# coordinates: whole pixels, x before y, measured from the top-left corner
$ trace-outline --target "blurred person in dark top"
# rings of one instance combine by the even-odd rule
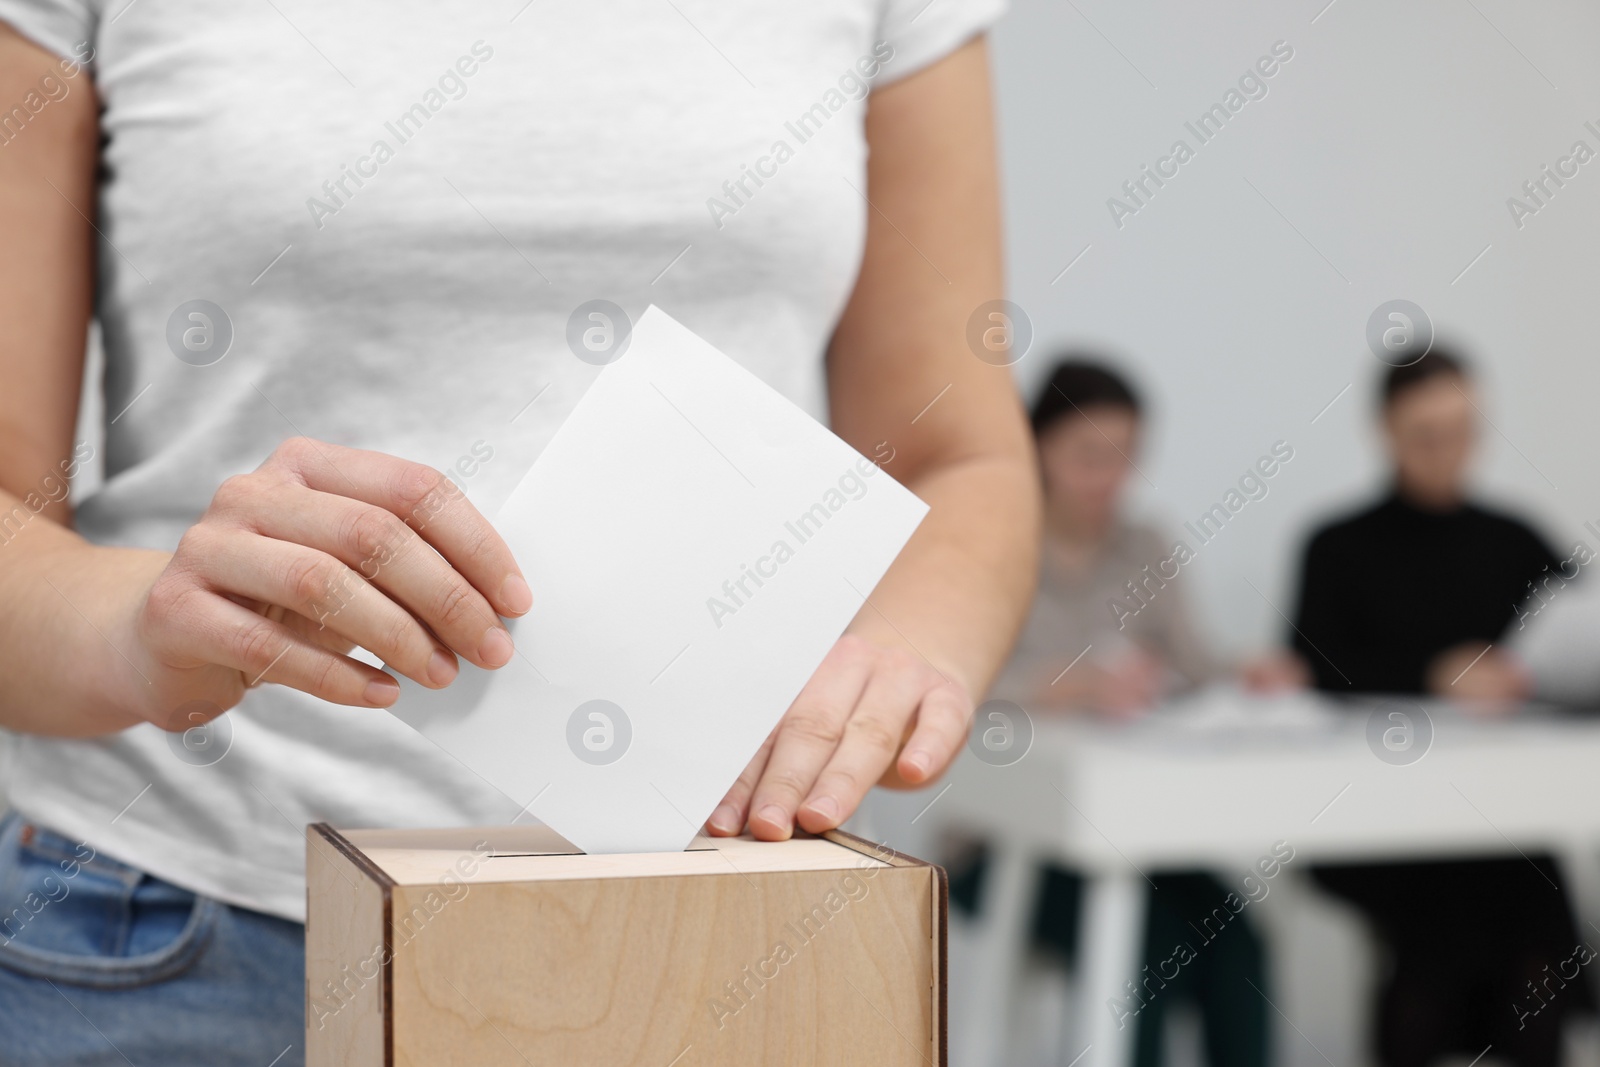
[[[1417,362],[1389,370],[1382,387],[1382,428],[1393,471],[1391,488],[1379,502],[1353,516],[1324,526],[1311,539],[1301,567],[1301,597],[1291,645],[1305,660],[1317,688],[1331,692],[1419,693],[1512,700],[1526,696],[1527,684],[1514,662],[1490,646],[1500,639],[1537,580],[1560,569],[1563,562],[1527,523],[1469,500],[1467,478],[1480,427],[1474,385],[1460,359],[1435,350]]]
[[[1376,505],[1319,529],[1305,551],[1292,643],[1320,690],[1339,695],[1382,693],[1426,694],[1460,699],[1481,710],[1508,711],[1529,694],[1532,683],[1516,658],[1497,647],[1535,583],[1562,567],[1562,561],[1527,523],[1470,501],[1467,481],[1480,430],[1476,385],[1462,360],[1434,350],[1408,366],[1391,368],[1381,383],[1381,423],[1392,472],[1390,489]],[[1375,1043],[1383,1067],[1425,1067],[1450,1052],[1474,1056],[1486,1050],[1517,1067],[1554,1067],[1559,1062],[1561,1018],[1590,1002],[1586,981],[1569,962],[1575,951],[1593,957],[1576,932],[1555,865],[1547,855],[1506,859],[1471,858],[1314,868],[1318,883],[1363,910],[1387,952],[1378,998]]]

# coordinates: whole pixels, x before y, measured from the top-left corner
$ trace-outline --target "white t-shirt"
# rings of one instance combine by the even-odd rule
[[[568,318],[585,301],[608,299],[635,316],[654,302],[802,406],[824,413],[822,355],[858,270],[865,226],[863,109],[868,80],[878,87],[938,60],[997,18],[1005,0],[821,0],[779,5],[680,0],[559,0],[212,3],[201,0],[0,0],[0,19],[63,57],[87,54],[105,110],[98,311],[106,347],[104,485],[78,506],[79,529],[97,543],[172,548],[227,476],[255,468],[284,437],[300,434],[403,456],[451,472],[478,506],[491,515],[598,372],[568,350]],[[147,725],[88,741],[10,735],[1,779],[10,803],[28,817],[169,880],[229,902],[293,918],[304,916],[303,826],[318,819],[349,827],[507,822],[520,807],[382,711],[338,708],[281,687],[264,686],[190,742]],[[32,94],[5,136],[25,137],[84,77]]]

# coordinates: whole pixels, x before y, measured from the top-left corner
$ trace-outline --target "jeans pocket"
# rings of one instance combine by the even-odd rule
[[[12,817],[0,822],[0,966],[38,978],[101,988],[123,988],[163,981],[183,973],[202,956],[221,910],[219,904],[98,854],[92,847]]]

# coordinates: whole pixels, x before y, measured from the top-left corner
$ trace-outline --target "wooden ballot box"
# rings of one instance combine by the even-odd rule
[[[644,1067],[943,1066],[946,1062],[946,882],[943,870],[841,832],[778,843],[700,837],[683,853],[583,855],[543,825],[443,830],[339,830],[317,823],[308,832],[307,1062],[310,1067]]]

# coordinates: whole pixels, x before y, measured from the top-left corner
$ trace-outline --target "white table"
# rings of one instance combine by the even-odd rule
[[[983,888],[972,1001],[950,1008],[960,1025],[952,1062],[968,1067],[1005,1064],[1004,1019],[1024,950],[1038,868],[1053,860],[1087,877],[1080,943],[1081,1018],[1089,1021],[1075,1045],[1088,1048],[1076,1067],[1118,1067],[1131,1061],[1133,1025],[1120,1029],[1107,1005],[1139,971],[1146,871],[1192,868],[1237,872],[1235,883],[1279,840],[1293,846],[1295,871],[1317,862],[1417,858],[1432,855],[1554,853],[1580,910],[1600,897],[1600,870],[1593,855],[1600,833],[1600,722],[1533,709],[1502,720],[1473,719],[1439,704],[1400,701],[1386,707],[1415,716],[1420,707],[1433,726],[1431,745],[1417,761],[1399,766],[1382,760],[1367,741],[1368,709],[1343,706],[1305,695],[1267,701],[1219,690],[1126,726],[1075,718],[1037,721],[1032,749],[1012,766],[989,766],[966,753],[940,787],[902,802],[929,806],[916,818],[919,832],[973,831],[991,842],[991,864]]]

